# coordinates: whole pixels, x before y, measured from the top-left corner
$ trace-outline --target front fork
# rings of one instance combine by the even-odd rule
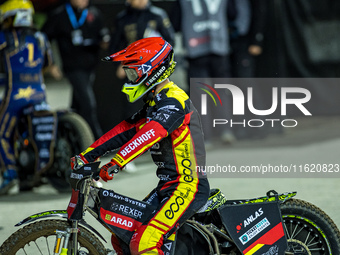
[[[68,248],[69,240],[72,234],[73,247],[72,248],[73,252],[72,255],[77,255],[78,253],[78,221],[73,221],[72,226],[72,228],[68,228],[64,231],[56,230],[56,240],[54,248],[54,255],[67,255],[68,253]]]

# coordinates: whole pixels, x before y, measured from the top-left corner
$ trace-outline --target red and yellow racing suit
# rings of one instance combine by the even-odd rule
[[[186,93],[172,82],[168,82],[162,89],[151,101],[147,102],[143,108],[129,119],[122,122],[105,134],[81,154],[87,161],[92,162],[107,152],[119,148],[120,149],[113,159],[115,163],[122,167],[149,149],[153,160],[157,166],[157,175],[160,180],[157,187],[147,201],[157,205],[157,211],[137,229],[130,243],[130,250],[132,254],[163,254],[162,249],[163,240],[169,237],[187,219],[206,203],[209,193],[209,186],[207,178],[196,171],[196,166],[205,166],[205,152],[201,127],[198,114]]]

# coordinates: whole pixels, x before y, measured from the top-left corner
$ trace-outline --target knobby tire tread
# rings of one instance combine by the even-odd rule
[[[68,112],[60,117],[60,122],[62,122],[71,123],[76,130],[77,130],[80,137],[79,141],[81,149],[84,150],[94,142],[94,136],[89,125],[88,124],[79,114],[72,112]]]
[[[45,236],[49,236],[54,235],[55,229],[64,230],[70,226],[66,221],[62,220],[44,220],[32,223],[20,229],[15,232],[1,245],[0,250],[0,255],[15,255],[18,250],[23,247],[29,242],[33,241],[40,237]],[[89,250],[91,255],[106,255],[107,253],[105,248],[98,238],[86,229],[80,226],[79,225],[78,243]],[[37,255],[35,254],[29,254],[32,255]]]
[[[327,237],[331,247],[331,253],[334,255],[340,254],[340,233],[338,228],[334,222],[323,210],[316,206],[306,201],[298,199],[290,199],[281,205],[281,212],[283,217],[290,214],[295,215],[301,216],[306,218],[318,225]]]

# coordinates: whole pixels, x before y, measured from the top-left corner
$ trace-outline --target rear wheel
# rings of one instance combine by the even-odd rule
[[[19,255],[23,254],[27,255],[54,254],[54,248],[56,240],[56,230],[63,231],[70,227],[67,221],[59,220],[45,220],[30,224],[12,234],[2,245],[0,248],[0,254],[13,255]],[[72,253],[71,246],[72,248],[72,241],[70,238],[69,243],[68,254],[80,254],[103,255],[107,254],[105,248],[98,238],[83,227],[79,227],[78,242],[78,249],[77,253]]]
[[[86,149],[90,145],[94,142],[94,137],[91,129],[88,124],[81,116],[76,113],[71,112],[67,112],[59,117],[55,152],[54,155],[54,162],[52,167],[48,171],[48,179],[52,186],[60,192],[66,192],[70,191],[69,181],[70,171],[71,173],[70,164],[70,158],[73,156],[78,154]]]
[[[329,216],[319,208],[305,201],[294,199],[290,199],[281,206],[281,210],[285,232],[288,240],[288,245],[287,254],[312,255],[323,255],[340,254],[340,233],[337,227]]]

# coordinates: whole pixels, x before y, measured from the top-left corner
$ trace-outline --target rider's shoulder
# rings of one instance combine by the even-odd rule
[[[165,89],[169,89],[166,92],[166,96],[171,99],[174,100],[179,101],[183,107],[184,109],[185,103],[189,97],[184,90],[175,84],[176,83],[171,82],[165,86]]]

